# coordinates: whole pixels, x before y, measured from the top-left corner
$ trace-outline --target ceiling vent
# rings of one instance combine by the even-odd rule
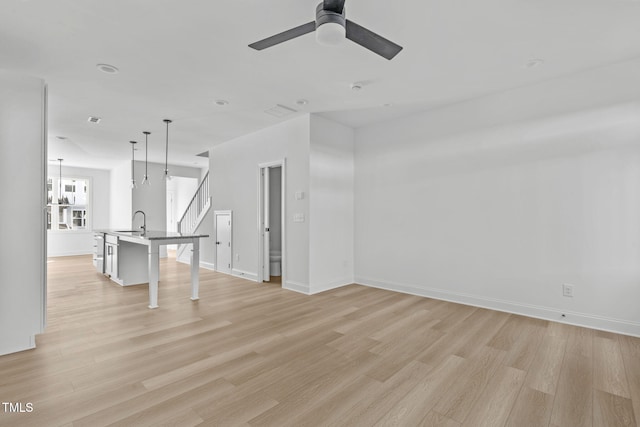
[[[101,120],[101,118],[92,116],[91,115],[88,119],[88,122],[98,124]]]
[[[205,151],[205,152],[200,153],[195,156],[197,156],[207,158],[209,157],[209,151]]]
[[[277,105],[273,107],[266,110],[265,111],[267,114],[280,118],[296,113],[297,111],[283,105],[277,104]]]

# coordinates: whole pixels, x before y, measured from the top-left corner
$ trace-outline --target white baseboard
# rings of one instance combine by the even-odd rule
[[[289,280],[287,280],[283,285],[283,289],[285,289],[293,291],[307,295],[311,295],[310,290],[308,285],[293,281]]]
[[[72,256],[89,255],[93,255],[93,250],[89,251],[83,250],[79,250],[81,251],[76,251],[54,252],[49,252],[47,253],[47,257],[61,257]]]
[[[10,337],[4,337],[0,341],[0,356],[32,349],[36,347],[35,339],[35,335],[27,335],[19,337],[14,336]]]
[[[215,271],[215,265],[212,263],[201,261],[200,262],[199,267],[202,268],[209,270]],[[190,265],[190,259],[184,260],[185,259],[176,258],[176,261],[187,265]]]
[[[337,279],[327,283],[318,285],[314,284],[310,285],[309,288],[311,295],[327,291],[333,289],[349,285],[354,283],[353,276],[348,278]]]
[[[215,271],[215,265],[212,263],[201,261],[200,262],[200,267],[205,269]]]
[[[238,277],[250,280],[256,282],[258,282],[258,278],[257,274],[236,269],[232,269],[232,270],[231,274],[236,277]]]
[[[393,283],[362,277],[356,277],[354,282],[362,285],[377,288],[441,300],[500,311],[562,323],[633,336],[640,337],[640,322],[634,322],[583,313],[560,310],[553,308],[525,304],[509,301],[483,297],[475,295],[453,292],[438,289],[417,287],[412,285]]]

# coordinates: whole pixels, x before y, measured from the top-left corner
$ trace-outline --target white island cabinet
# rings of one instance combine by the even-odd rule
[[[191,265],[191,300],[198,300],[199,274],[199,238],[210,237],[206,235],[187,234],[159,231],[148,231],[144,232],[103,230],[105,244],[104,263],[104,273],[121,286],[125,286],[148,283],[149,287],[149,308],[158,308],[159,256],[159,246],[173,244],[192,244]]]

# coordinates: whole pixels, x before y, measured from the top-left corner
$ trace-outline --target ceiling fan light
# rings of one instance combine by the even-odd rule
[[[336,22],[329,22],[319,25],[316,29],[316,39],[319,44],[327,46],[332,46],[339,45],[346,37],[346,31],[345,26],[340,23]]]

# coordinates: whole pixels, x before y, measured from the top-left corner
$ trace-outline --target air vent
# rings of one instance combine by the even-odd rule
[[[88,119],[88,122],[98,124],[101,120],[101,118],[92,116],[91,115]]]
[[[197,156],[207,158],[209,157],[209,151],[205,151],[205,152],[200,153],[195,156]]]
[[[266,110],[265,109],[265,113],[266,113],[279,118],[287,116],[297,112],[297,111],[288,107],[278,104],[277,105],[273,107]]]

